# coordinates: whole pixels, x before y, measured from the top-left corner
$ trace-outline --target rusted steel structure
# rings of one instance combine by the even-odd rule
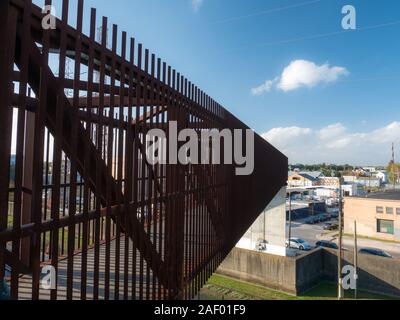
[[[191,82],[127,36],[125,32],[119,33],[116,24],[109,31],[107,18],[103,17],[101,25],[101,41],[97,41],[96,10],[92,9],[89,17],[83,18],[83,0],[78,1],[75,28],[70,25],[68,19],[70,7],[68,0],[63,0],[61,18],[56,20],[56,29],[45,30],[42,26],[43,10],[28,0],[0,0],[0,30],[1,36],[0,67],[0,279],[5,278],[10,285],[12,298],[21,297],[21,280],[28,275],[28,298],[41,299],[40,278],[42,266],[50,264],[58,271],[64,269],[63,284],[59,278],[56,287],[49,291],[49,299],[111,299],[192,299],[251,224],[285,183],[287,176],[287,158],[256,134],[255,141],[255,169],[251,176],[236,176],[234,165],[150,165],[145,158],[146,133],[153,128],[165,128],[169,121],[177,121],[178,129],[193,128],[199,132],[204,129],[249,129],[245,125]],[[83,21],[89,21],[90,35],[83,34]]]

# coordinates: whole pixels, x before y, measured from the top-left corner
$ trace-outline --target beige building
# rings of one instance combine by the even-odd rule
[[[344,232],[350,234],[354,233],[354,221],[357,220],[357,230],[359,235],[387,240],[393,240],[400,241],[400,191],[390,191],[386,192],[369,194],[364,197],[346,197],[344,207]]]
[[[313,186],[318,182],[318,178],[308,173],[296,172],[294,172],[289,174],[288,179],[288,186],[289,188],[298,187],[308,187]]]

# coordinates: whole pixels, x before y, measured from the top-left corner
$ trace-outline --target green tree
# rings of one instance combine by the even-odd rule
[[[395,164],[397,163],[390,162],[387,168],[389,183],[393,184],[397,183],[400,176],[400,163]]]

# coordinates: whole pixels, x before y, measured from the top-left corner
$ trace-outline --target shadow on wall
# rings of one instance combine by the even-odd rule
[[[258,252],[235,248],[221,265],[217,272],[221,274],[281,291],[291,294],[300,295],[306,292],[320,283],[326,281],[333,282],[337,281],[337,254],[335,250],[321,249],[317,249],[307,254],[296,258],[292,257],[280,257]],[[396,259],[390,259],[366,255],[359,255],[358,259],[359,273],[358,289],[387,296],[400,297],[400,260]],[[353,264],[353,256],[352,252],[345,252],[343,265]]]
[[[367,291],[372,293],[383,294],[391,296],[400,297],[400,259],[391,259],[361,254],[358,257],[358,289]],[[323,259],[324,280],[337,282],[337,256],[335,250],[324,250]],[[344,258],[343,265],[353,265],[354,257],[352,252],[344,252]]]

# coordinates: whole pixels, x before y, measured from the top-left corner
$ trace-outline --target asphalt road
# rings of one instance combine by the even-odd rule
[[[322,239],[332,241],[337,243],[337,233],[333,232],[327,233],[323,229],[324,223],[313,225],[304,224],[304,221],[297,221],[292,223],[292,237],[299,238],[303,239],[310,243],[310,245],[315,246],[316,242]],[[367,239],[358,238],[358,245],[359,249],[367,247],[377,248],[386,251],[394,257],[400,259],[400,244]],[[354,250],[354,239],[350,237],[344,237],[343,242],[343,247],[349,250]]]

